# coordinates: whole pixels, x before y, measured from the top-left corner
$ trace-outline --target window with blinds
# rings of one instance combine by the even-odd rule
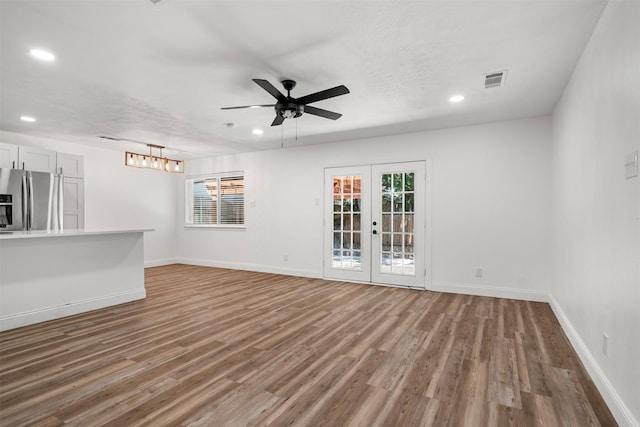
[[[235,226],[244,224],[244,176],[240,174],[228,175],[229,174],[190,179],[185,180],[185,194],[186,198],[185,223],[189,226]]]

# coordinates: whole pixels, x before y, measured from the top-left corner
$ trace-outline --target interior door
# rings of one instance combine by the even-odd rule
[[[346,280],[420,288],[425,287],[425,162],[408,162],[325,169],[324,270],[324,277]]]

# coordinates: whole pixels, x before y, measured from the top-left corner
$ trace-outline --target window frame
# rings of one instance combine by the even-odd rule
[[[198,229],[242,229],[246,228],[246,177],[244,171],[229,172],[205,174],[190,176],[185,177],[185,198],[184,227]],[[205,224],[193,223],[194,206],[195,196],[193,189],[193,184],[197,181],[204,181],[206,180],[215,180],[217,184],[216,187],[217,191],[216,216],[217,223],[213,224]],[[222,198],[220,181],[225,178],[235,178],[242,179],[243,183],[242,204],[242,218],[243,222],[240,224],[220,224],[222,205],[221,200]]]

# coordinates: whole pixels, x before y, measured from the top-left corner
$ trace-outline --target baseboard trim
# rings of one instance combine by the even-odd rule
[[[173,262],[177,263],[202,266],[251,271],[277,274],[290,275],[311,278],[323,278],[318,272],[307,270],[292,269],[279,267],[275,267],[270,265],[252,264],[237,262],[188,258],[178,258]]]
[[[124,303],[146,298],[146,290],[143,288],[136,290],[130,291],[74,302],[60,306],[51,307],[43,309],[15,314],[6,316],[0,318],[0,331],[3,331],[69,316],[108,307]]]
[[[579,357],[612,413],[618,423],[622,427],[640,427],[640,425],[617,392],[602,370],[575,328],[573,326],[566,314],[559,304],[552,295],[549,295],[549,303],[555,315],[574,348]]]
[[[445,282],[433,282],[427,286],[427,290],[434,291],[461,294],[502,298],[541,302],[549,302],[549,292],[535,291],[524,289],[499,287],[499,286],[484,285],[480,286],[476,285]]]
[[[179,263],[178,259],[176,258],[164,258],[166,259],[145,260],[144,263],[144,267],[147,268],[152,267],[163,266],[172,264]]]

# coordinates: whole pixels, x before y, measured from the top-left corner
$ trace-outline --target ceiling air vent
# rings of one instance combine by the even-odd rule
[[[113,137],[103,135],[99,135],[98,138],[110,140],[115,141],[120,141],[121,139]]]
[[[505,82],[507,70],[503,71],[489,73],[484,75],[484,83],[485,89],[503,86]]]

